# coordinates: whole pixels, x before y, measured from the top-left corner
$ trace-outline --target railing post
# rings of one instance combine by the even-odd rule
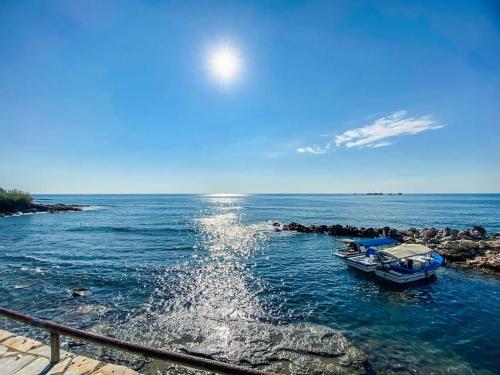
[[[59,362],[60,360],[60,334],[52,331],[50,333],[51,358],[51,363],[54,364]]]

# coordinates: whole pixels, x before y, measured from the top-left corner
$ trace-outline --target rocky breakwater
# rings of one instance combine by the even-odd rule
[[[275,230],[292,231],[302,233],[319,233],[345,237],[377,237],[384,236],[392,238],[402,243],[412,243],[425,245],[444,256],[448,264],[464,267],[476,268],[486,272],[493,272],[500,273],[500,234],[488,235],[485,229],[480,226],[476,226],[462,230],[447,228],[442,229],[430,228],[400,230],[388,227],[368,228],[362,227],[335,225],[305,225],[296,223],[282,224],[274,221]]]
[[[55,204],[47,204],[31,203],[20,207],[15,207],[11,209],[0,210],[0,217],[5,216],[12,216],[31,213],[37,213],[41,212],[50,213],[66,212],[71,211],[82,211],[84,208],[84,206],[76,205],[67,205],[59,203]]]

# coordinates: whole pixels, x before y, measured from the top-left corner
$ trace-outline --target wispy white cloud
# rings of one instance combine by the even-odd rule
[[[323,147],[315,146],[297,148],[297,152],[302,153],[323,154],[336,148],[334,147],[359,148],[378,148],[390,146],[394,143],[394,138],[399,136],[412,135],[431,130],[442,128],[444,126],[436,122],[430,115],[418,117],[409,117],[407,111],[398,111],[388,116],[382,117],[377,119],[370,124],[365,126],[348,130],[341,134],[330,136],[332,140]]]
[[[424,131],[442,128],[443,126],[435,122],[430,115],[413,118],[407,116],[407,111],[400,111],[391,115],[377,119],[372,124],[362,127],[349,130],[339,135],[335,135],[335,142],[336,146],[340,146],[344,145],[348,148],[352,148],[371,147],[375,148],[387,146],[393,142],[380,142],[383,140],[399,136],[408,135],[413,135]]]
[[[367,145],[367,147],[376,148],[385,147],[393,144],[393,142],[383,142],[379,143],[371,144]]]
[[[324,148],[323,148],[316,146],[309,147],[297,148],[297,152],[300,153],[322,154],[326,153],[328,151]]]

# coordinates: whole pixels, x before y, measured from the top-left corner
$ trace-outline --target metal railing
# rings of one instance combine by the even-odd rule
[[[227,363],[176,352],[164,350],[127,342],[121,340],[84,331],[38,318],[20,313],[1,307],[0,308],[0,317],[2,316],[22,323],[28,325],[36,327],[50,332],[51,359],[51,363],[54,364],[60,361],[60,337],[65,336],[108,347],[151,358],[167,361],[179,365],[192,368],[224,374],[259,375],[265,375],[266,373],[250,368],[243,367]]]

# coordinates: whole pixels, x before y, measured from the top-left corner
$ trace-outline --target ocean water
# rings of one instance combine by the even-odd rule
[[[160,347],[167,347],[175,338],[180,339],[191,324],[202,324],[209,319],[221,321],[257,321],[269,326],[309,322],[339,330],[367,355],[375,373],[454,374],[500,374],[500,278],[448,267],[440,269],[436,280],[402,288],[394,287],[351,269],[331,253],[340,245],[334,236],[274,232],[271,221],[368,226],[462,228],[477,224],[482,225],[491,233],[500,232],[500,195],[496,194],[452,195],[355,196],[351,195],[60,195],[35,196],[39,202],[84,204],[92,207],[84,212],[25,215],[0,219],[0,305],[85,329]],[[90,295],[80,298],[72,298],[70,290],[79,287],[89,287]],[[39,332],[0,321],[0,326],[35,335]],[[85,347],[72,347],[73,351],[86,351]]]

